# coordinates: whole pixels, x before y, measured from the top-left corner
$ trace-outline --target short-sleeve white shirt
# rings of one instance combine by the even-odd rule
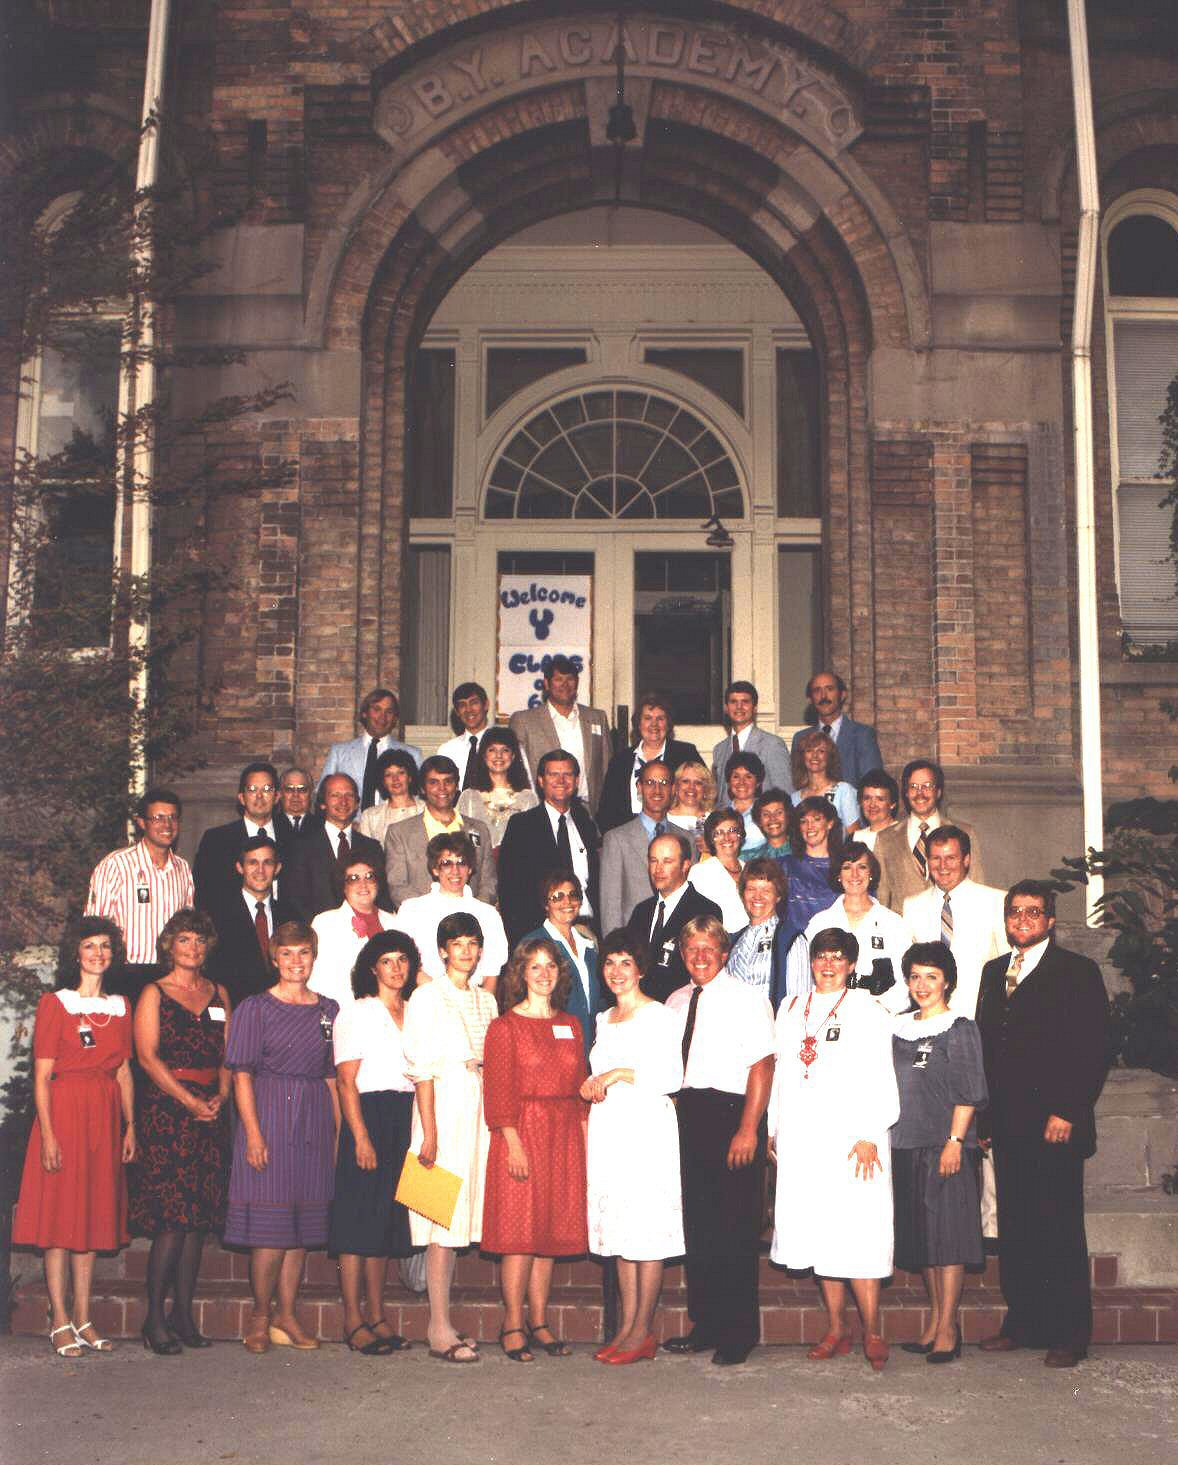
[[[775,1051],[775,1031],[771,1003],[763,993],[731,976],[725,968],[702,988],[683,1086],[687,1088],[710,1089],[745,1095],[750,1067]],[[679,1016],[684,1027],[694,986],[690,982],[669,995],[665,1005]]]
[[[373,996],[356,1000],[346,1012],[341,1011],[334,1025],[334,1058],[336,1064],[360,1060],[355,1083],[359,1092],[391,1091],[413,1093],[415,1084],[406,1076],[402,1032],[380,999]]]

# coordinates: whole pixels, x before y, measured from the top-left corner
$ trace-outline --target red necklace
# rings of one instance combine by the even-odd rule
[[[816,1059],[819,1053],[816,1034],[811,1035],[808,1031],[808,1023],[813,995],[812,990],[807,999],[803,1014],[803,1039],[798,1055],[804,1067],[804,1078],[808,1080],[810,1067]],[[845,997],[848,989],[845,988],[825,1018],[817,1025],[820,1028],[831,1021]]]

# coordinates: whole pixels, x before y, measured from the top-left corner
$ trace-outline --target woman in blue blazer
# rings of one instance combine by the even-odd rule
[[[540,938],[553,940],[570,965],[573,978],[564,1009],[576,1017],[580,1024],[587,1058],[595,1036],[597,1015],[610,1004],[609,995],[598,976],[596,943],[585,927],[575,927],[584,897],[581,882],[572,871],[557,869],[546,874],[540,883],[540,894],[546,913],[545,923],[523,937],[524,941]]]

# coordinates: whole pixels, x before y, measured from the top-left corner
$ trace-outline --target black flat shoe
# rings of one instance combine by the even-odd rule
[[[343,1341],[349,1350],[370,1357],[387,1356],[393,1350],[387,1343],[374,1334],[372,1340],[365,1344],[357,1344],[354,1340],[356,1335],[363,1331],[372,1331],[370,1324],[363,1322],[345,1335]]]
[[[498,1336],[500,1346],[506,1358],[513,1362],[520,1363],[530,1363],[535,1361],[534,1355],[527,1344],[514,1348],[505,1347],[504,1341],[505,1337],[516,1334],[526,1339],[528,1335],[524,1328],[500,1328]]]
[[[711,1360],[713,1364],[723,1367],[736,1366],[742,1365],[750,1355],[752,1349],[727,1349],[719,1348],[714,1352]]]
[[[568,1344],[552,1335],[549,1341],[542,1340],[537,1335],[542,1330],[552,1332],[545,1320],[539,1324],[533,1325],[529,1323],[526,1330],[526,1334],[529,1347],[541,1349],[550,1356],[555,1357],[569,1356],[572,1352]]]
[[[212,1347],[212,1341],[203,1335],[193,1326],[186,1328],[178,1325],[173,1314],[165,1321],[165,1326],[170,1337],[179,1341],[185,1348],[194,1349],[206,1349]]]
[[[675,1354],[696,1354],[709,1351],[715,1347],[714,1343],[703,1341],[692,1334],[673,1336],[662,1343],[663,1349]]]
[[[930,1364],[945,1364],[960,1358],[962,1343],[960,1327],[957,1332],[954,1348],[950,1350],[939,1350],[929,1351],[925,1361]]]
[[[900,1345],[901,1350],[911,1354],[927,1356],[933,1352],[934,1346],[934,1342],[925,1343],[915,1342],[905,1342]]]
[[[170,1336],[165,1332],[164,1337],[153,1337],[145,1326],[141,1333],[144,1347],[159,1356],[179,1356],[183,1351],[180,1341],[176,1338]]]
[[[408,1350],[413,1346],[411,1340],[393,1331],[386,1319],[382,1318],[376,1321],[370,1321],[365,1324],[377,1340],[386,1345],[386,1351],[390,1353]],[[381,1329],[388,1330],[382,1334]]]

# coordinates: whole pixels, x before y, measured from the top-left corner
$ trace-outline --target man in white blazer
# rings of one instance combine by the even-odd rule
[[[912,942],[945,941],[955,958],[959,978],[950,1003],[953,1012],[974,1019],[983,968],[987,961],[1009,952],[1004,911],[1005,892],[970,880],[971,846],[970,836],[956,825],[942,825],[927,835],[928,866],[933,883],[928,889],[904,900],[902,916]]]
[[[359,708],[358,720],[364,729],[362,736],[330,745],[320,776],[320,782],[332,773],[346,773],[354,780],[360,793],[360,809],[366,809],[384,801],[384,790],[376,776],[376,762],[381,754],[390,750],[408,751],[419,768],[422,760],[421,749],[399,741],[392,734],[399,722],[399,705],[395,692],[379,686],[365,696]]]
[[[733,681],[725,691],[725,722],[729,730],[728,735],[714,746],[712,754],[712,769],[718,792],[718,807],[722,807],[725,799],[725,774],[728,761],[737,751],[755,754],[765,767],[764,788],[777,788],[790,793],[794,788],[788,744],[783,739],[756,726],[756,717],[759,695],[755,686],[749,681]]]
[[[579,671],[568,657],[559,654],[553,657],[543,678],[544,699],[540,706],[513,713],[508,723],[518,740],[534,787],[540,759],[545,753],[560,748],[574,756],[581,771],[577,793],[592,814],[596,814],[604,782],[606,768],[613,751],[608,721],[604,711],[578,703]]]
[[[668,764],[653,759],[643,767],[637,783],[642,807],[636,817],[606,833],[602,846],[600,885],[602,934],[627,925],[637,905],[650,896],[649,845],[654,838],[670,830],[665,818],[673,795],[673,775]]]

